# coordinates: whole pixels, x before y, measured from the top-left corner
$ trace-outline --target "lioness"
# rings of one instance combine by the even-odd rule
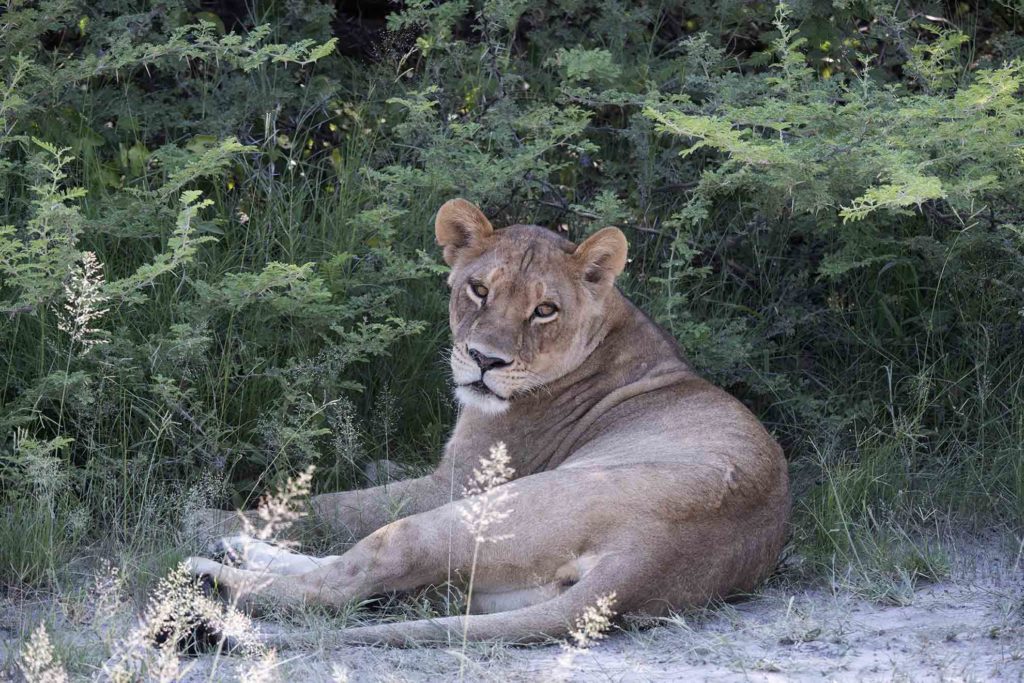
[[[450,273],[451,367],[461,410],[440,464],[429,476],[365,490],[313,496],[312,511],[333,529],[362,539],[341,556],[310,558],[236,536],[222,542],[243,557],[239,567],[191,557],[192,573],[209,577],[243,605],[256,599],[284,605],[340,605],[378,594],[467,579],[477,551],[471,615],[352,628],[339,633],[342,642],[442,641],[468,627],[468,638],[524,641],[564,635],[576,617],[600,597],[614,592],[617,612],[657,615],[753,587],[773,567],[783,543],[789,504],[787,467],[779,446],[744,405],[698,376],[681,357],[675,342],[613,285],[626,264],[627,242],[621,230],[608,226],[577,245],[542,227],[518,224],[496,231],[477,206],[456,198],[440,208],[434,228]],[[492,530],[499,540],[478,545],[459,515],[470,499],[459,498],[474,468],[497,442],[505,442],[516,475],[505,487],[513,513]],[[396,500],[401,518],[392,522]]]

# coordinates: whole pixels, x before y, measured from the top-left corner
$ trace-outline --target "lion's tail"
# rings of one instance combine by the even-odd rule
[[[331,633],[276,634],[267,638],[267,643],[282,648],[316,646],[329,648],[353,644],[387,644],[399,646],[430,643],[438,644],[461,643],[464,630],[469,641],[499,640],[508,643],[529,643],[564,638],[575,626],[575,622],[588,607],[596,605],[601,598],[616,592],[616,600],[611,609],[620,614],[625,604],[622,589],[634,583],[621,572],[627,569],[624,562],[617,562],[620,558],[606,557],[574,585],[556,597],[524,608],[490,614],[448,617],[401,622],[351,628]]]

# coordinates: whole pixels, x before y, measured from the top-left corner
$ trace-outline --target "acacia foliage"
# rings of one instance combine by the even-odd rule
[[[445,299],[431,233],[432,211],[455,194],[478,201],[497,224],[534,221],[578,238],[610,223],[626,229],[633,259],[621,286],[675,335],[698,368],[748,402],[782,440],[797,469],[865,471],[855,505],[893,505],[907,495],[1020,514],[1024,489],[1022,392],[1024,299],[1021,12],[1010,2],[977,9],[963,3],[805,2],[640,3],[607,0],[407,2],[390,16],[369,61],[342,57],[331,39],[333,7],[314,2],[254,3],[246,16],[219,16],[188,0],[146,6],[119,0],[11,3],[0,17],[0,360],[0,496],[20,511],[35,494],[85,536],[106,528],[139,529],[148,514],[139,501],[182,496],[241,503],[276,477],[318,463],[320,487],[352,485],[366,459],[383,456],[425,466],[436,456],[453,416],[444,379]],[[822,494],[810,476],[798,479],[811,509]],[[86,290],[92,309],[68,307]]]

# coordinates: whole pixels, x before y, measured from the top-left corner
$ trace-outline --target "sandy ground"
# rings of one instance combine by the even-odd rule
[[[332,680],[367,681],[433,681],[458,680],[461,664],[465,680],[514,682],[519,681],[1024,681],[1024,560],[1006,543],[957,555],[948,580],[918,588],[905,605],[887,605],[866,601],[847,591],[817,587],[776,585],[745,601],[679,617],[645,629],[628,628],[614,633],[591,649],[570,657],[557,645],[516,649],[497,645],[471,645],[463,656],[458,647],[398,649],[357,646],[335,651],[287,650],[279,652],[277,679],[290,682]],[[229,680],[246,664],[235,657],[201,657],[188,660],[190,671],[183,681]],[[24,606],[17,606],[8,598],[0,613],[0,660],[13,656],[16,632],[24,627]],[[266,622],[266,631],[281,631],[281,626]],[[82,635],[64,634],[82,645]]]

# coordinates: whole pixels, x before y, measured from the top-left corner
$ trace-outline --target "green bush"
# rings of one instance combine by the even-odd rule
[[[626,229],[633,258],[621,286],[677,337],[697,368],[747,402],[780,438],[792,462],[798,502],[797,540],[810,557],[853,559],[865,543],[938,511],[951,518],[1024,520],[1024,234],[1020,9],[1008,2],[977,10],[962,3],[803,2],[638,3],[603,0],[408,2],[392,13],[370,56],[342,57],[331,37],[333,8],[314,1],[255,4],[244,18],[200,2],[54,1],[11,4],[0,17],[0,355],[0,503],[29,528],[48,520],[39,542],[144,544],[166,538],[184,510],[205,504],[245,504],[282,476],[316,463],[320,489],[359,485],[361,465],[380,456],[421,467],[436,460],[453,418],[443,360],[447,296],[430,226],[437,205],[456,194],[478,201],[497,224],[534,221],[578,238],[611,223]],[[28,550],[0,567],[5,577],[34,582],[47,576]],[[40,460],[60,483],[37,496]]]

